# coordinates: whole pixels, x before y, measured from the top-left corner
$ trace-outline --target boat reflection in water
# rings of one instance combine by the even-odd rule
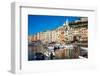
[[[28,59],[29,61],[34,60],[48,60],[63,59],[76,59],[83,58],[87,58],[87,53],[88,55],[87,48],[81,47],[76,44],[71,44],[63,45],[59,44],[59,45],[56,43],[50,43],[47,45],[43,44],[41,41],[37,41],[35,42],[31,43],[33,44],[28,45]]]

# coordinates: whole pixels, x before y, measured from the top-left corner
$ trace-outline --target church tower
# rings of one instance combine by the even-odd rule
[[[65,30],[69,30],[70,29],[69,24],[69,22],[67,18],[65,22],[63,25],[65,29]]]

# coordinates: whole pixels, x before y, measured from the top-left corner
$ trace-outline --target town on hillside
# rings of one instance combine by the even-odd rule
[[[55,28],[57,29],[42,31],[37,33],[33,35],[28,35],[28,59],[29,61],[36,60],[48,60],[65,59],[87,59],[88,57],[88,18],[86,17],[81,17],[81,19],[79,20],[73,21],[75,22],[69,22],[66,18],[66,20],[62,26]]]

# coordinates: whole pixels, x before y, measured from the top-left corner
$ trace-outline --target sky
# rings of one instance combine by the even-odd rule
[[[70,22],[74,22],[76,20],[80,20],[80,17],[68,16],[57,16],[43,15],[28,15],[28,35],[34,35],[40,32],[47,31],[48,30],[52,30],[57,28],[63,25],[66,21],[67,20]]]

